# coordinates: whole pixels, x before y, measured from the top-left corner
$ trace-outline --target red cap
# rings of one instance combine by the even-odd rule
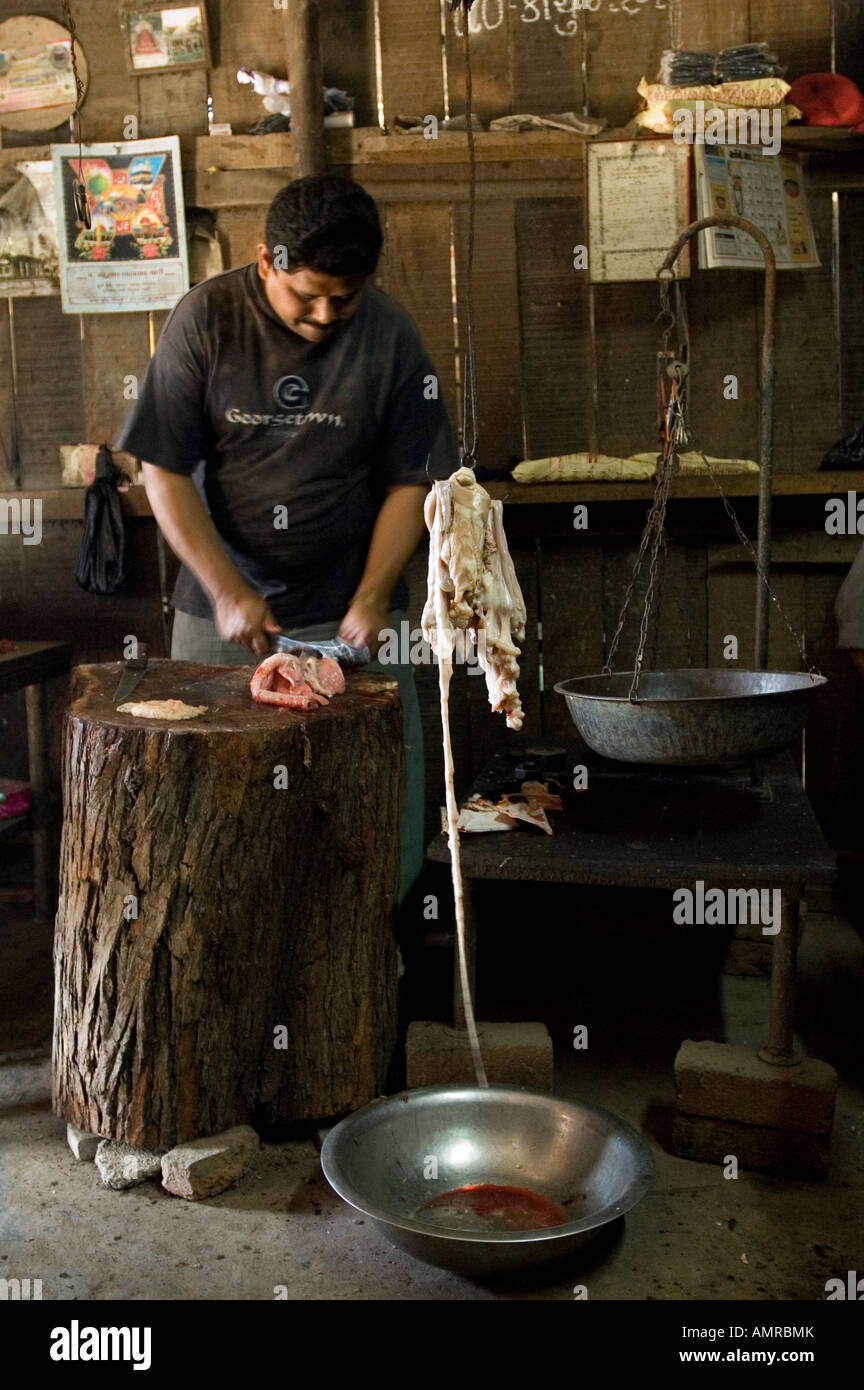
[[[796,106],[802,111],[805,123],[810,125],[854,127],[864,123],[864,96],[854,82],[838,74],[826,73],[814,73],[797,78],[785,98],[786,103]]]

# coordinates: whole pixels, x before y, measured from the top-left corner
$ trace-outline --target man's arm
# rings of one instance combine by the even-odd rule
[[[376,521],[363,574],[339,630],[339,635],[356,646],[368,645],[374,654],[380,645],[379,631],[386,626],[390,597],[393,587],[412,555],[425,529],[423,510],[427,488],[421,485],[394,485],[389,487]]]
[[[243,645],[262,655],[268,651],[268,633],[281,631],[266,603],[245,582],[227,556],[193,482],[188,476],[171,472],[143,461],[144,484],[154,516],[172,550],[192,572],[210,599],[218,632],[223,639]]]

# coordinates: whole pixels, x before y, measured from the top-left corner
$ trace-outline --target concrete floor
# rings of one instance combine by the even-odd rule
[[[49,1062],[44,1042],[46,987],[45,932],[20,933],[8,926],[0,938],[6,964],[14,941],[18,986],[17,1050],[3,1058],[0,1073],[0,1277],[40,1278],[47,1299],[271,1300],[278,1285],[294,1300],[572,1300],[574,1285],[585,1284],[591,1300],[823,1300],[826,1279],[864,1268],[864,1119],[861,1034],[864,945],[845,919],[811,914],[801,950],[800,1033],[807,1051],[836,1065],[841,1075],[831,1174],[827,1182],[790,1181],[750,1172],[726,1181],[719,1167],[677,1159],[667,1148],[673,1096],[671,1061],[681,1037],[715,1036],[746,1044],[763,1041],[767,980],[713,975],[704,989],[687,961],[679,974],[661,959],[646,998],[644,962],[633,944],[631,968],[613,992],[598,986],[600,963],[580,950],[582,991],[564,991],[543,1015],[560,1047],[556,1090],[616,1111],[646,1135],[657,1161],[654,1190],[597,1247],[554,1273],[508,1281],[476,1282],[421,1265],[397,1250],[330,1192],[320,1172],[314,1139],[265,1144],[239,1187],[205,1202],[190,1203],[168,1196],[154,1180],[122,1193],[103,1188],[93,1164],[77,1164],[66,1145],[64,1124],[51,1115]],[[567,1050],[574,1023],[592,1020],[597,1039],[584,1054]],[[620,966],[622,945],[594,934],[594,947]],[[514,1017],[504,981],[499,1015]],[[28,965],[31,977],[25,1005],[19,987]],[[481,992],[481,1016],[494,1016],[495,1010]]]

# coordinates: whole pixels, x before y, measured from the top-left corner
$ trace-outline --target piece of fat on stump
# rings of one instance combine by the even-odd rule
[[[520,730],[524,717],[517,687],[520,647],[525,635],[526,609],[504,533],[502,501],[493,500],[468,468],[460,468],[445,481],[436,482],[426,499],[424,514],[430,536],[427,596],[422,618],[423,634],[440,661],[451,662],[459,631],[470,635],[486,677],[487,690],[492,711],[504,713],[508,727]],[[439,631],[436,613],[436,590],[443,592],[448,620],[447,631]]]

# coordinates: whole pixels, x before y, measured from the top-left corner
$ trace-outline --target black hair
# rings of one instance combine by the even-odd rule
[[[382,244],[382,233],[377,207],[370,195],[356,183],[335,175],[306,176],[285,186],[273,198],[266,216],[266,243],[277,267],[293,272],[302,267],[334,276],[371,275],[375,270]]]

